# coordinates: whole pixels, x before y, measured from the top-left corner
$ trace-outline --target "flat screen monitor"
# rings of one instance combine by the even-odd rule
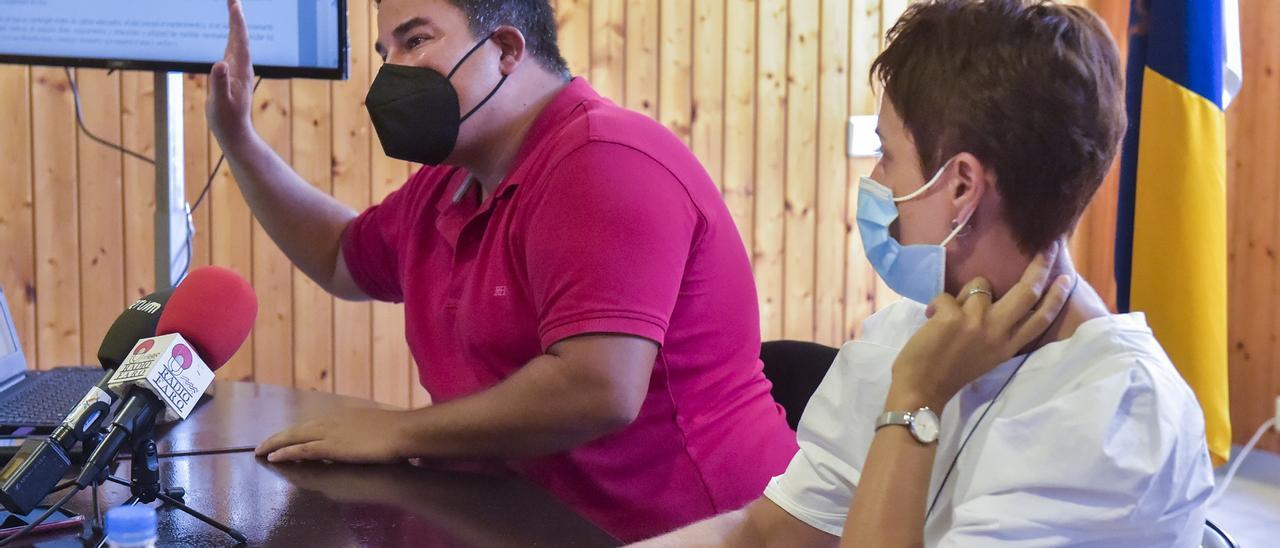
[[[226,0],[0,0],[0,62],[7,63],[205,73],[223,56],[228,29]],[[242,0],[250,37],[251,54],[257,74],[268,78],[297,77],[344,79],[347,73],[348,49],[345,0]]]

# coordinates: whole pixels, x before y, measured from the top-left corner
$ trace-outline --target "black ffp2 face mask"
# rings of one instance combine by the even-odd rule
[[[491,33],[471,48],[454,66],[446,76],[431,68],[383,63],[366,96],[365,103],[373,126],[386,155],[393,158],[435,166],[443,162],[453,152],[461,124],[483,106],[498,90],[507,79],[505,74],[487,96],[465,115],[461,115],[458,94],[449,79],[467,59],[494,35]]]

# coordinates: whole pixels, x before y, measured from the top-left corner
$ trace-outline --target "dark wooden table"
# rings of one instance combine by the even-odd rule
[[[310,463],[270,464],[248,452],[173,456],[161,460],[162,485],[184,487],[188,505],[245,533],[249,545],[309,546],[616,546],[619,542],[538,488],[516,478],[426,469],[407,464],[371,466]],[[219,381],[213,398],[202,405],[185,421],[161,428],[160,454],[202,452],[249,447],[294,422],[329,414],[343,407],[376,406],[373,402],[328,394],[245,383]],[[163,546],[234,546],[232,538],[172,507],[159,509],[159,543]],[[99,490],[102,510],[121,503],[129,497],[129,488],[108,483]],[[37,546],[80,546],[87,543],[70,534],[32,537]],[[87,491],[74,497],[68,507],[83,514],[93,514],[93,497]],[[128,478],[128,461],[121,461],[115,475]]]

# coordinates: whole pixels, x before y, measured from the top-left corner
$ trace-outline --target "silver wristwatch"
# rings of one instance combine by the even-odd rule
[[[892,411],[882,414],[876,421],[876,430],[888,425],[899,425],[907,427],[914,438],[922,444],[931,444],[937,441],[940,429],[938,416],[926,406],[911,412],[896,412]]]

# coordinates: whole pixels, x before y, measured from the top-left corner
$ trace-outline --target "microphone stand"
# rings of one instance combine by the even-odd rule
[[[162,501],[161,507],[166,505],[174,507],[195,518],[225,533],[241,544],[247,543],[247,537],[237,530],[197,511],[184,503],[185,489],[173,486],[162,488],[159,470],[159,459],[154,438],[154,425],[148,421],[145,426],[140,426],[130,435],[131,449],[131,479],[127,480],[106,474],[105,480],[130,488],[132,495],[123,505],[145,504],[158,500]],[[98,545],[100,548],[106,541],[105,536]],[[98,507],[95,496],[95,511]]]

